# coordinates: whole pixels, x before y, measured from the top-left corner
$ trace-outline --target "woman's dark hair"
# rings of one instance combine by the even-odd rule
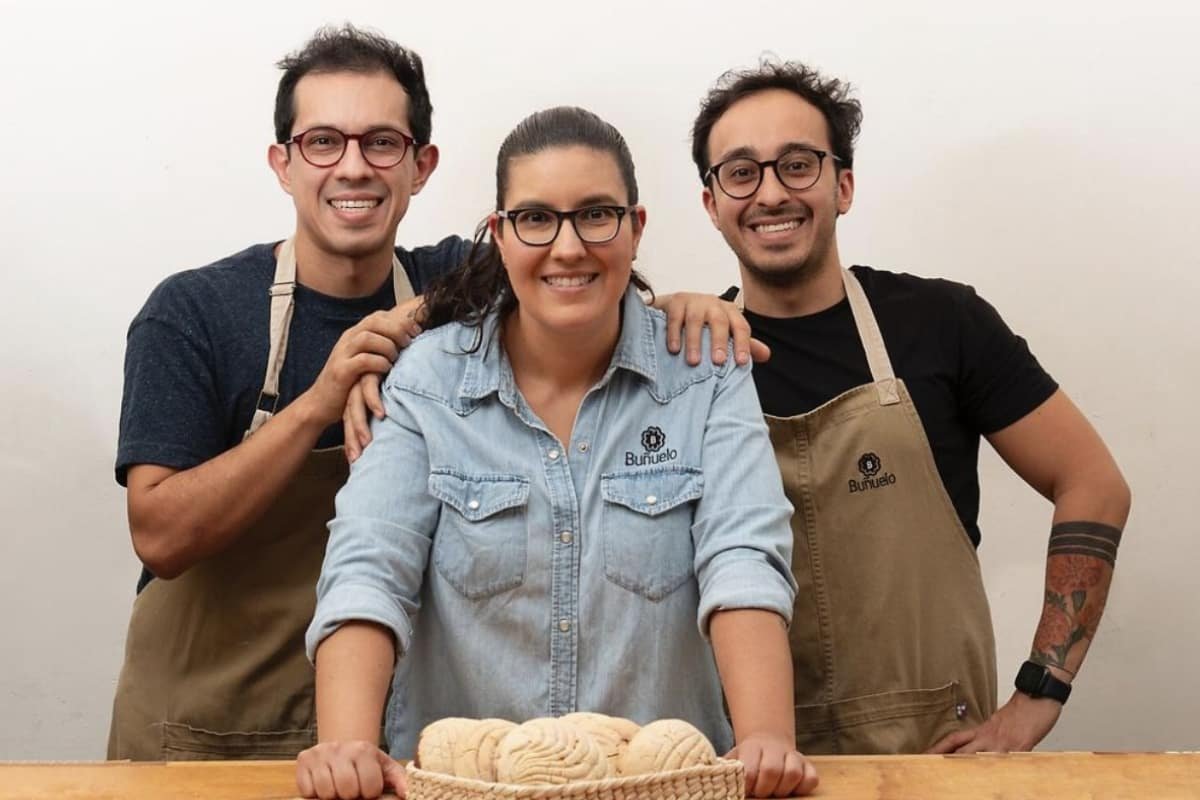
[[[274,115],[276,142],[285,144],[291,137],[296,114],[294,95],[296,86],[304,76],[311,73],[353,72],[366,74],[381,72],[392,74],[407,94],[409,103],[408,122],[411,134],[417,145],[429,144],[431,135],[432,106],[425,80],[423,62],[417,54],[377,33],[361,30],[346,22],[341,28],[328,26],[319,29],[303,48],[283,58],[277,65],[284,73],[278,85]]]
[[[702,181],[706,181],[710,163],[708,144],[712,128],[733,104],[747,96],[771,89],[781,89],[792,92],[817,108],[826,121],[833,155],[840,159],[839,168],[851,168],[853,164],[854,144],[861,126],[862,110],[859,101],[851,97],[851,86],[834,78],[826,78],[817,71],[801,63],[792,61],[779,62],[765,57],[755,69],[730,70],[720,76],[714,86],[703,99],[692,129],[692,155]]]
[[[539,111],[522,120],[502,143],[497,158],[496,181],[496,208],[503,208],[508,184],[510,162],[515,157],[531,155],[553,148],[580,146],[611,155],[615,161],[627,191],[629,205],[637,204],[638,191],[633,160],[625,140],[615,128],[593,113],[582,108],[562,106]],[[518,302],[510,283],[497,247],[487,236],[486,219],[477,229],[466,264],[434,281],[425,291],[426,328],[455,321],[478,328],[485,317],[495,309],[502,318],[515,308]],[[630,280],[638,289],[652,293],[648,282],[634,269]],[[481,343],[478,338],[473,349],[477,349]],[[631,218],[631,224],[637,225],[636,218]]]

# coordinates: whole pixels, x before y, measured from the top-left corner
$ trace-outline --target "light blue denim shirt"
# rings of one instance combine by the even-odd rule
[[[722,753],[733,745],[707,630],[712,612],[743,608],[770,609],[790,621],[795,585],[791,572],[790,512],[748,367],[695,365],[667,352],[664,314],[646,307],[632,287],[624,297],[622,331],[608,370],[583,399],[569,443],[559,442],[522,398],[499,340],[495,314],[483,322],[481,348],[465,354],[479,331],[453,323],[423,334],[404,352],[384,384],[385,419],[373,425],[373,441],[354,465],[348,482],[338,495],[307,644],[310,659],[321,641],[348,620],[370,620],[393,631],[399,659],[386,726],[393,757],[411,757],[421,727],[442,716],[499,717],[518,721],[580,710],[598,711],[642,721],[681,717],[699,727]]]

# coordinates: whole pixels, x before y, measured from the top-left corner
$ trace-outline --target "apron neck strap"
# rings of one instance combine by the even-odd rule
[[[870,372],[878,393],[880,405],[892,405],[900,402],[895,376],[889,356],[874,314],[857,277],[849,269],[842,269],[842,277],[847,297],[857,330],[865,352]]]
[[[243,437],[248,438],[272,417],[278,404],[279,378],[286,355],[290,326],[294,308],[294,296],[296,277],[295,241],[293,236],[281,244],[276,259],[276,266],[272,284],[269,289],[270,302],[269,347],[266,371],[251,422]],[[393,286],[396,305],[414,297],[414,290],[398,257],[393,254],[392,265]]]

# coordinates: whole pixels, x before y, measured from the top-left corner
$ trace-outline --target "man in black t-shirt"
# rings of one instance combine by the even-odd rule
[[[772,358],[753,369],[790,499],[796,507],[794,571],[801,586],[793,628],[798,746],[811,752],[854,752],[1024,750],[1033,748],[1054,726],[1101,617],[1130,500],[1129,490],[1100,437],[994,309],[967,285],[862,267],[843,270],[836,240],[836,218],[850,210],[854,191],[853,150],[862,112],[845,85],[795,62],[765,62],[753,70],[726,73],[704,99],[693,129],[693,156],[703,183],[703,205],[739,261],[742,289],[736,296],[756,337],[771,348]],[[1045,602],[1029,659],[1018,672],[1015,693],[996,709],[995,656],[987,604],[972,546],[979,545],[977,456],[982,435],[1021,477],[1055,504],[1046,565]]]

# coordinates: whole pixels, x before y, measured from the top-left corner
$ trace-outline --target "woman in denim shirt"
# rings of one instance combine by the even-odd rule
[[[386,785],[402,790],[403,770],[375,745],[389,680],[394,688],[386,722],[392,757],[411,757],[422,726],[446,716],[528,718],[587,710],[647,720],[685,718],[747,765],[747,790],[756,797],[808,792],[817,784],[814,769],[794,748],[791,665],[786,630],[793,603],[790,515],[748,367],[732,364],[690,366],[667,353],[665,316],[643,304],[637,291],[649,287],[631,267],[645,224],[628,147],[616,129],[582,108],[554,108],[528,117],[505,140],[498,157],[497,208],[481,231],[468,266],[426,294],[432,331],[412,343],[384,383],[385,415],[338,497],[307,646],[316,666],[320,744],[298,760],[298,786],[306,797],[375,797]],[[722,712],[722,688],[728,701],[733,731]]]

